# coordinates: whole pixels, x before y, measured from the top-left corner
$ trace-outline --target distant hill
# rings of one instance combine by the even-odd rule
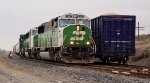
[[[0,56],[2,54],[6,54],[8,52],[5,50],[0,49]]]
[[[136,44],[140,44],[140,45],[144,44],[142,45],[149,44],[150,44],[150,34],[146,35],[140,35],[139,40],[138,42],[138,37],[136,35]]]

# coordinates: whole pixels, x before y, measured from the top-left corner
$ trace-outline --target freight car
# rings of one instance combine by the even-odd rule
[[[134,55],[135,51],[135,34],[136,18],[135,16],[127,15],[102,15],[100,16],[95,18],[91,20],[91,28],[93,32],[92,33],[93,38],[96,44],[96,53],[97,57],[99,57],[102,61],[102,62],[106,63],[110,63],[110,61],[118,61],[119,65],[122,61],[123,64],[127,64],[126,63],[129,58],[127,57],[130,56]]]
[[[26,57],[40,59],[46,59],[60,62],[71,63],[93,63],[95,60],[95,56],[93,55],[95,51],[95,45],[93,40],[92,37],[91,25],[90,18],[82,14],[73,14],[69,13],[52,19],[51,21],[47,22],[46,22],[35,28],[31,29],[28,33],[21,35],[20,36],[19,43],[20,41],[20,53],[22,57]]]

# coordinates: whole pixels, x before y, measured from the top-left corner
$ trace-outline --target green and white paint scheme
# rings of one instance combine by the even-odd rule
[[[20,40],[21,44],[20,42],[21,46],[20,44],[21,47],[19,48],[27,49],[31,49],[35,46],[34,45],[33,39],[36,34],[37,36],[37,29],[36,28],[32,28],[34,29],[30,29],[25,35],[21,35],[24,37]]]
[[[66,14],[53,19],[50,21],[43,24],[41,24],[45,26],[44,31],[45,29],[44,33],[38,34],[39,35],[34,37],[34,41],[35,47],[40,47],[44,48],[53,47],[70,46],[72,47],[77,46],[90,46],[91,42],[92,44],[92,39],[91,37],[92,33],[90,29],[90,20],[87,16],[80,14],[74,14],[68,13],[70,14]],[[79,28],[79,30],[76,29]]]
[[[91,42],[92,38],[91,40],[92,33],[90,29],[90,19],[86,16],[82,14],[66,14],[64,15],[59,17],[59,28],[60,32],[58,38],[60,42],[57,44],[60,46],[74,47],[76,46],[90,46]],[[87,44],[88,42],[88,45]]]
[[[95,58],[94,60],[93,50],[95,50],[92,48],[93,46],[92,32],[90,26],[90,18],[82,14],[75,14],[67,13],[69,14],[65,14],[52,19],[51,21],[47,22],[44,23],[34,29],[29,31],[29,37],[25,38],[23,37],[21,38],[25,41],[20,41],[20,46],[21,44],[24,50],[26,52],[21,54],[29,55],[29,57],[33,56],[37,59],[43,58],[46,59],[58,61],[63,61],[67,63],[90,63],[94,62]]]

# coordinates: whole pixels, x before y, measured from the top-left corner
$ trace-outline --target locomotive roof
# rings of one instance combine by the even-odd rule
[[[43,26],[47,23],[49,22],[45,22],[40,25],[37,27],[39,27]]]
[[[76,14],[68,13],[61,16],[58,16],[59,19],[64,18],[75,18],[86,19],[90,19],[90,18],[83,14]]]
[[[101,15],[94,18],[92,18],[92,20],[96,18],[102,17],[103,16],[116,17],[120,17],[124,16],[122,17],[129,16],[136,16],[134,15],[124,15],[113,13],[107,13],[102,15]]]

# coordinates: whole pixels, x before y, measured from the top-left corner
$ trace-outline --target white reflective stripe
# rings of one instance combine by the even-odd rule
[[[116,42],[119,43],[117,42],[122,43],[129,43],[133,41],[103,41],[106,42],[112,42],[112,43]]]
[[[74,34],[78,35],[78,36],[74,37],[71,37],[70,41],[71,40],[83,40],[84,38],[83,34],[84,35],[86,34],[85,31],[73,31],[73,35]],[[78,37],[80,35],[78,34],[82,34],[82,36],[80,37]]]

